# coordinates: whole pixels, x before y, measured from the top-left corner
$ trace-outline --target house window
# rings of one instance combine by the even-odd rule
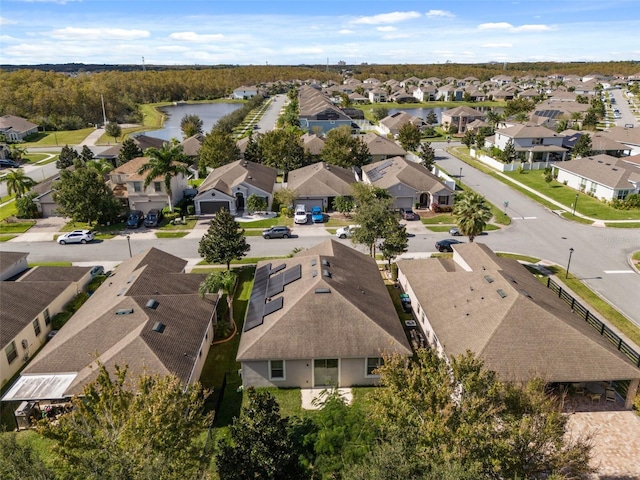
[[[596,190],[597,184],[596,182],[591,182],[589,193],[594,194],[595,194]]]
[[[38,336],[40,335],[41,331],[40,323],[38,318],[37,318],[32,322],[34,329],[35,335]]]
[[[285,369],[284,360],[269,360],[269,366],[270,380],[285,380]]]
[[[580,190],[583,191],[585,190],[587,181],[586,178],[581,178],[580,183]]]
[[[143,183],[141,182],[133,182],[134,191],[136,192],[140,192],[142,191],[142,187]]]
[[[5,348],[5,352],[7,359],[8,363],[10,364],[16,359],[18,355],[15,343],[15,341],[13,341]]]
[[[51,323],[50,314],[48,308],[43,312],[43,315],[46,327],[47,326]]]
[[[372,357],[366,359],[366,372],[365,377],[379,377],[379,375],[373,372],[377,369],[382,366],[384,362],[382,357]]]
[[[448,196],[438,196],[438,204],[441,205],[447,205],[448,203]]]
[[[156,193],[161,192],[162,192],[162,182],[160,182],[156,181],[155,183],[154,181],[154,190]]]
[[[630,191],[631,190],[618,190],[617,193],[616,198],[620,200],[623,200],[629,195]]]
[[[536,138],[532,139],[532,145],[542,145],[543,143],[543,138]]]

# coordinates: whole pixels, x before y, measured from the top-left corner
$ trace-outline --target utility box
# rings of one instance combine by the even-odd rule
[[[36,402],[31,402],[23,401],[14,413],[14,415],[18,429],[18,430],[30,428],[32,423],[32,419],[40,418],[40,411],[38,406]]]

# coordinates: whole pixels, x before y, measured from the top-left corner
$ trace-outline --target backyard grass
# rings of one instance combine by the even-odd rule
[[[156,232],[155,234],[157,238],[181,238],[185,237],[188,233],[188,232],[181,231],[177,231],[175,232]]]
[[[19,221],[17,222],[0,222],[0,234],[23,233],[30,229],[37,222],[33,221]]]
[[[19,235],[6,235],[2,234],[4,235],[0,235],[0,242],[5,242],[17,237]]]
[[[50,132],[40,132],[27,142],[19,144],[24,147],[46,147],[53,146],[76,145],[81,143],[96,128],[91,127],[83,129],[77,130]]]
[[[576,212],[591,218],[606,220],[640,220],[640,209],[628,210],[617,210],[596,198],[577,191],[554,180],[548,184],[545,180],[543,171],[527,171],[522,173],[516,172],[506,172],[503,174],[549,197],[565,206],[568,210],[572,210],[578,194]]]
[[[197,187],[201,185],[205,179],[204,178],[200,178],[198,179],[191,179],[188,181],[188,185],[192,187]]]

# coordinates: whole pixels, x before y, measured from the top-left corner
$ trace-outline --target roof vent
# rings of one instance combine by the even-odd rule
[[[152,329],[155,332],[159,333],[163,333],[166,327],[165,324],[161,323],[162,322],[156,321]]]
[[[129,308],[125,309],[120,309],[115,312],[116,315],[128,315],[133,313],[134,312],[133,308]]]
[[[322,273],[324,277],[331,278],[331,274],[329,270],[327,269],[323,269]]]
[[[316,277],[317,275],[317,270],[313,269],[315,270],[312,270],[312,277]]]
[[[505,290],[499,289],[497,291],[501,298],[504,298],[508,295],[503,291]]]
[[[484,277],[487,282],[489,283],[493,283],[494,279],[490,276],[489,275],[485,275]]]
[[[125,287],[121,288],[117,294],[117,296],[121,296],[126,292],[127,288],[128,287]]]
[[[132,277],[131,275],[127,281],[127,283],[131,283],[135,280],[136,276],[134,275],[132,275]]]
[[[311,262],[311,266],[315,266],[317,264],[317,260],[316,259],[312,259]]]
[[[330,264],[328,260],[326,259],[322,259],[322,265],[328,267],[330,266]]]
[[[318,294],[322,294],[331,293],[331,292],[330,288],[317,288],[319,289],[315,289],[315,293]]]
[[[159,303],[157,300],[153,299],[149,299],[145,306],[148,308],[155,310],[158,307]]]

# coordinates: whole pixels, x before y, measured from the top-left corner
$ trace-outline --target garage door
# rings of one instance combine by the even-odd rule
[[[413,197],[398,197],[395,202],[396,208],[413,208]]]
[[[42,205],[41,203],[42,210],[42,214],[43,218],[59,216],[57,212],[58,205],[56,204],[51,204],[43,203]]]
[[[230,210],[228,201],[208,201],[206,202],[200,202],[200,208],[201,214],[214,214],[218,212],[224,207],[228,212]]]
[[[322,208],[323,208],[323,201],[324,200],[315,198],[316,199],[304,198],[299,198],[296,200],[296,204],[304,204],[306,208],[307,212],[309,212],[313,206],[318,206]]]

